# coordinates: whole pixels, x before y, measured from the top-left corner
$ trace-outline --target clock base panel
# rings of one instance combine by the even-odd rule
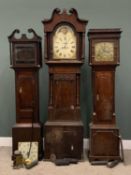
[[[14,151],[18,149],[18,142],[28,142],[32,141],[34,142],[38,142],[38,158],[40,161],[43,157],[43,144],[42,129],[42,125],[37,123],[34,123],[32,129],[32,124],[17,124],[13,126],[12,131],[12,161],[14,158]]]
[[[90,132],[89,149],[89,153],[88,158],[89,156],[89,161],[99,161],[103,160],[107,161],[116,160],[120,160],[120,143],[119,132],[118,128],[115,127],[115,125],[111,126],[112,125],[97,125],[91,124],[90,127]]]
[[[45,123],[45,159],[49,159],[52,160],[52,157],[58,159],[68,158],[72,158],[81,159],[83,154],[83,126],[82,122],[51,122],[49,121]]]

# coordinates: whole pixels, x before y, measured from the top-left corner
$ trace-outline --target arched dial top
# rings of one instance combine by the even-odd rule
[[[63,26],[58,27],[55,33],[54,32],[53,41],[53,59],[76,59],[76,53],[77,39],[76,35],[74,31],[70,26],[66,25],[61,25]]]
[[[114,43],[112,42],[99,42],[95,44],[95,61],[114,61]]]

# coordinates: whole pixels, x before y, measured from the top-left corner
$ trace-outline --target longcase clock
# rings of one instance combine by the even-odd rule
[[[26,150],[21,150],[28,153],[29,150],[31,145],[37,145],[38,145],[36,149],[39,152],[35,153],[39,158],[42,156],[42,125],[40,124],[39,115],[39,76],[38,78],[39,73],[39,69],[41,66],[41,37],[38,36],[33,29],[29,29],[28,31],[32,36],[33,37],[29,38],[24,34],[22,34],[21,37],[16,37],[17,33],[20,33],[20,31],[16,29],[12,33],[8,38],[10,43],[10,48],[11,68],[13,68],[15,72],[15,76],[16,108],[16,124],[13,126],[12,131],[13,144],[12,149],[12,154],[13,156],[15,150],[19,149],[19,145],[20,145],[20,149],[25,147],[21,145],[30,145]],[[31,142],[35,142],[33,143],[31,144]]]
[[[83,148],[83,124],[81,120],[80,109],[80,68],[83,63],[84,59],[85,28],[88,21],[79,19],[78,16],[77,11],[74,9],[69,10],[69,13],[65,10],[54,9],[51,18],[43,21],[45,37],[44,43],[45,47],[44,58],[45,56],[45,62],[49,68],[49,95],[48,114],[48,118],[46,122],[44,131],[45,135],[45,159],[58,158],[68,158],[66,157],[78,158],[80,159],[82,154]]]
[[[89,63],[92,68],[92,77],[93,99],[93,111],[92,120],[90,124],[90,138],[89,159],[90,161],[99,160],[108,160],[106,161],[115,160],[120,160],[119,143],[119,130],[116,125],[115,104],[115,70],[117,65],[119,65],[119,49],[120,51],[119,42],[121,33],[120,29],[90,29],[88,34],[89,40]]]

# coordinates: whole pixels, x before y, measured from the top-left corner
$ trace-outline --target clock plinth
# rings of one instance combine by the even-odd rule
[[[22,34],[20,38],[15,38],[15,34],[21,32],[18,30],[14,30],[12,34],[8,37],[10,44],[11,69],[12,68],[13,68],[15,72],[15,82],[16,104],[16,123],[14,127],[12,129],[12,159],[14,156],[14,151],[18,149],[19,146],[18,146],[20,142],[29,142],[31,143],[33,141],[38,143],[38,150],[37,154],[39,159],[42,157],[43,153],[42,128],[42,126],[39,119],[39,93],[38,95],[39,87],[39,79],[38,81],[39,73],[39,69],[41,66],[41,38],[37,35],[33,29],[29,29],[28,32],[33,34],[33,37],[29,39],[25,34]],[[27,151],[28,153],[28,150],[24,150]]]
[[[95,161],[106,161],[117,160],[121,160],[119,146],[120,148],[119,129],[115,126],[117,125],[111,125],[105,124],[107,125],[99,124],[93,124],[91,123],[89,127],[90,131],[89,147],[89,155],[88,153],[89,160],[90,162]]]
[[[121,33],[120,29],[90,29],[88,34],[89,38],[89,63],[92,68],[92,78],[93,100],[93,109],[92,120],[90,126],[89,125],[90,130],[89,147],[89,161],[99,161],[103,160],[107,161],[116,160],[120,160],[120,153],[119,149],[120,143],[119,134],[119,130],[116,125],[115,104],[115,73],[116,67],[119,63],[119,45],[120,33]]]
[[[48,113],[48,117],[47,121],[44,126],[45,144],[45,159],[52,159],[52,157],[59,158],[75,158],[80,159],[83,152],[83,125],[81,120],[80,109],[80,68],[83,63],[84,57],[84,51],[85,29],[87,21],[79,19],[76,9],[72,9],[68,12],[65,10],[61,11],[58,9],[54,9],[51,19],[42,21],[44,25],[45,39],[45,51],[44,55],[45,57],[45,61],[49,68],[49,96]]]
[[[67,158],[72,158],[81,159],[83,155],[83,123],[80,121],[75,121],[77,122],[71,121],[66,122],[60,121],[56,122],[52,121],[47,121],[45,124],[45,134],[46,132],[45,139],[45,158],[51,160],[53,155],[54,156],[58,159]]]
[[[14,153],[15,150],[19,149],[19,146],[18,146],[20,142],[25,142],[25,143],[29,142],[30,144],[30,140],[33,144],[33,142],[37,142],[38,144],[38,150],[37,155],[38,153],[38,159],[41,160],[43,156],[43,146],[41,145],[43,145],[42,141],[43,143],[42,134],[42,124],[38,123],[33,123],[33,127],[31,123],[27,124],[26,123],[18,124],[18,123],[14,125],[12,129],[12,138],[13,138],[12,142],[13,146],[12,149],[12,153]],[[24,150],[28,152],[29,150],[30,149],[26,150]],[[12,155],[12,160],[13,158],[13,154]]]

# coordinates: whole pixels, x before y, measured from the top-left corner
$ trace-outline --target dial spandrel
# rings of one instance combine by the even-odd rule
[[[114,43],[110,42],[98,42],[100,43],[96,43],[95,46],[95,61],[99,61],[97,62],[102,61],[114,61]]]
[[[74,32],[71,27],[67,26],[68,25],[64,25],[60,27],[56,30],[56,31],[53,37],[53,59],[76,59],[76,36]]]

